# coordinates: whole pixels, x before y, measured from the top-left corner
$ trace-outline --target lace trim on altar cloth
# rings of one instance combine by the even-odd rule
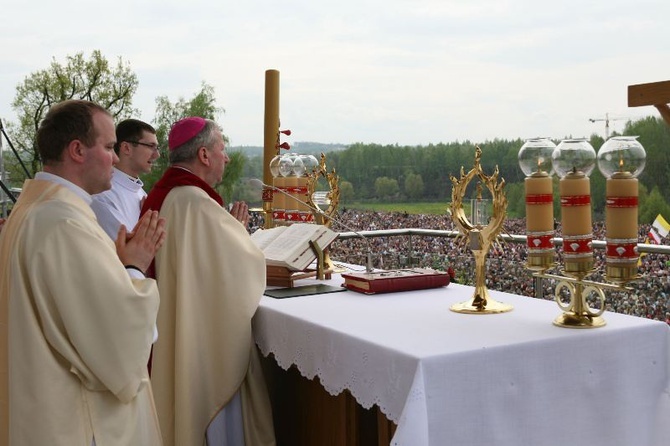
[[[294,364],[301,375],[310,380],[318,376],[322,386],[331,395],[335,396],[347,389],[359,404],[367,410],[376,404],[387,418],[400,426],[403,422],[408,408],[412,407],[414,412],[426,412],[423,375],[420,365],[416,366],[413,375],[407,376],[408,370],[400,370],[398,364],[392,360],[386,367],[364,350],[357,352],[355,360],[351,359],[351,353],[347,353],[347,364],[356,364],[353,368],[348,367],[344,371],[341,365],[344,354],[341,348],[337,348],[333,339],[326,341],[326,349],[317,355],[310,351],[308,340],[318,335],[307,329],[300,338],[306,340],[289,348],[287,331],[273,331],[272,341],[256,333],[256,342],[262,354],[267,357],[272,353],[276,362],[282,369],[287,370]]]

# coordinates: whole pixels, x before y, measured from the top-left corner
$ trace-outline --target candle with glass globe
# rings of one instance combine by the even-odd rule
[[[584,275],[593,269],[592,228],[590,185],[589,176],[595,166],[596,154],[592,146],[584,139],[570,139],[561,141],[552,154],[553,166],[560,178],[559,187],[561,206],[561,219],[563,239],[564,271],[568,274]]]
[[[286,190],[286,178],[291,174],[293,166],[292,159],[286,154],[275,157],[271,162],[276,160],[276,167],[278,175],[273,178],[273,185],[278,189],[284,191]],[[280,226],[286,224],[286,196],[276,191],[273,195],[273,219],[276,226]]]
[[[292,220],[296,222],[308,222],[314,219],[309,218],[311,215],[311,211],[305,202],[308,195],[307,190],[308,179],[307,174],[307,166],[305,166],[306,155],[295,155],[294,162],[293,175],[295,178],[295,183],[290,192],[292,196],[296,198],[293,202],[293,211]]]
[[[646,154],[641,144],[632,136],[612,137],[602,146],[598,153],[598,166],[602,174],[607,178],[606,183],[606,280],[617,283],[625,283],[637,277],[637,262],[639,257],[637,249],[638,235],[638,183],[637,176],[644,170]]]
[[[302,175],[304,168],[302,162],[297,154],[286,154],[285,157],[290,160],[290,170],[284,178],[285,184],[285,190],[291,197],[286,196],[285,201],[285,218],[286,224],[290,224],[299,222],[299,202],[291,198],[292,197],[297,195],[299,180],[299,175]]]
[[[299,208],[299,220],[302,222],[306,222],[310,223],[314,221],[314,216],[308,204],[309,198],[309,192],[308,187],[309,179],[309,175],[313,174],[314,169],[318,166],[318,160],[312,155],[298,155],[303,167],[302,169],[302,173],[298,178],[298,189],[296,192],[296,196],[300,199]]]
[[[553,192],[552,177],[553,169],[551,156],[556,146],[553,142],[546,138],[534,138],[526,141],[519,151],[518,157],[520,166],[526,176],[525,183],[526,219],[528,259],[527,268],[534,270],[546,270],[555,264],[555,252],[552,239],[554,235],[553,206]]]

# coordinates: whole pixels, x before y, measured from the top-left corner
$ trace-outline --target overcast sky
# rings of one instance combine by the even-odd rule
[[[140,118],[151,122],[155,112],[155,98],[165,94],[173,103],[181,97],[190,99],[205,81],[214,87],[218,105],[226,110],[218,119],[234,145],[263,145],[264,71],[276,68],[280,73],[280,116],[282,127],[294,131],[288,142],[308,141],[349,144],[355,142],[412,145],[469,140],[477,144],[494,138],[581,137],[605,133],[605,121],[589,122],[610,115],[610,131],[622,131],[626,119],[658,114],[653,107],[628,108],[627,85],[670,80],[670,0],[337,0],[188,0],[93,2],[89,0],[34,0],[6,2],[0,10],[0,117],[4,122],[17,120],[11,105],[17,85],[30,73],[47,68],[53,58],[64,63],[66,56],[98,49],[110,62],[122,57],[137,75],[140,83],[133,104],[142,111]]]

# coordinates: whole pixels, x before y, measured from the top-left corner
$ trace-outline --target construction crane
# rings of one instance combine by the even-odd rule
[[[605,121],[605,140],[609,139],[610,120],[611,121],[624,120],[628,120],[628,118],[622,117],[615,118],[611,118],[609,117],[609,113],[605,113],[605,118],[590,118],[589,121],[593,123],[601,121]]]

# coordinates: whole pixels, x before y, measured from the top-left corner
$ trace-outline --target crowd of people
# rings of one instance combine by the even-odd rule
[[[428,267],[445,271],[452,267],[457,282],[474,286],[475,269],[474,258],[463,243],[464,239],[451,236],[425,236],[421,235],[385,236],[366,235],[374,253],[373,260],[375,268],[390,269],[413,267]],[[640,280],[626,284],[632,290],[618,291],[606,291],[606,310],[670,322],[670,256],[658,254],[649,254],[642,257],[639,267]],[[525,267],[527,252],[525,244],[502,240],[493,246],[487,257],[486,288],[528,296],[535,296],[535,281],[530,270]],[[343,209],[336,217],[348,226],[359,231],[367,231],[414,228],[449,231],[453,234],[457,230],[449,214],[439,215],[411,214],[400,212],[384,212]],[[361,238],[337,239],[331,247],[331,258],[344,263],[364,264],[368,247]],[[596,271],[587,278],[592,281],[604,282],[604,250],[595,248],[594,253]],[[525,219],[507,218],[503,234],[522,235],[526,232]],[[544,279],[542,296],[547,299],[554,299],[555,280]],[[605,240],[605,223],[596,222],[593,227],[593,240]],[[644,242],[650,226],[641,225],[639,240]],[[557,268],[562,264],[561,249],[557,249]],[[561,237],[561,224],[556,222],[556,237]],[[333,229],[343,232],[350,231],[333,224]],[[263,220],[259,219],[252,224],[261,225]]]

